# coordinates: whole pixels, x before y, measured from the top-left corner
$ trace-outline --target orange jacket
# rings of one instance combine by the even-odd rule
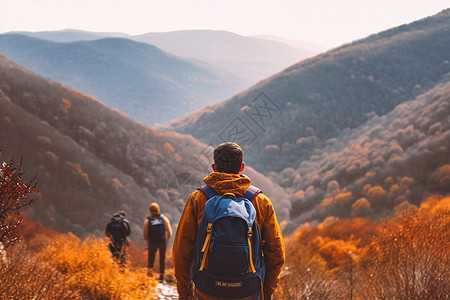
[[[180,300],[184,300],[191,299],[192,291],[190,285],[191,280],[190,275],[190,267],[192,259],[192,254],[198,229],[207,199],[202,192],[196,191],[191,194],[186,203],[179,222],[176,233],[173,248],[173,253],[175,269],[175,275],[177,279],[177,287]],[[252,202],[256,211],[256,220],[261,234],[262,246],[266,269],[265,281],[263,286],[265,295],[271,295],[277,287],[280,275],[281,269],[284,263],[285,257],[284,245],[280,228],[275,213],[273,206],[269,198],[262,194],[258,194]],[[214,172],[204,178],[204,182],[213,189],[220,195],[229,192],[233,193],[238,197],[242,196],[250,185],[250,179],[244,175]]]

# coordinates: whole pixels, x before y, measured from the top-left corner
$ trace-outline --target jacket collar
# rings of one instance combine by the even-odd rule
[[[223,173],[219,172],[213,172],[203,179],[203,180],[207,185],[215,190],[219,195],[223,195],[225,193],[232,193],[238,196],[242,196],[250,185],[250,179],[246,175],[240,174]]]

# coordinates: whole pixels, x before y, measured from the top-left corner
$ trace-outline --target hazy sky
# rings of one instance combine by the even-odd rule
[[[435,14],[450,6],[449,0],[282,0],[130,0],[0,0],[0,32],[23,30],[30,31],[58,30],[69,28],[93,31],[122,32],[130,34],[138,34],[150,32],[190,29],[208,29],[227,30],[243,35],[270,34],[286,38],[312,42],[327,47],[333,47],[400,25]]]

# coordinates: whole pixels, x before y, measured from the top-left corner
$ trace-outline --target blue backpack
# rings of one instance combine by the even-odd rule
[[[197,289],[211,296],[223,298],[242,298],[251,296],[261,292],[265,274],[265,268],[258,227],[255,218],[256,212],[251,202],[256,195],[262,191],[251,185],[242,198],[237,198],[231,193],[226,193],[222,196],[218,196],[214,190],[207,186],[203,186],[198,189],[203,192],[209,200],[206,202],[203,214],[198,230],[193,252],[193,258],[190,271],[190,275]]]

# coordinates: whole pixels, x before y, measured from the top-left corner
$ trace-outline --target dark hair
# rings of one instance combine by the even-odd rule
[[[243,158],[243,152],[239,145],[235,143],[229,142],[227,143],[223,143],[216,147],[214,151],[214,162],[218,172],[238,174],[240,170],[242,164]]]

